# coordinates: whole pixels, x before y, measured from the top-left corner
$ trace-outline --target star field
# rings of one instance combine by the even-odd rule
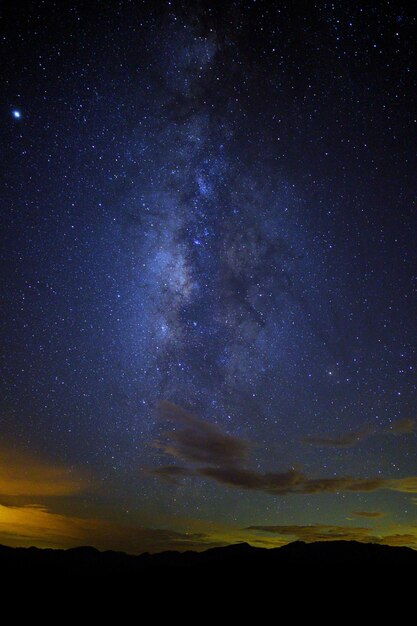
[[[6,456],[15,449],[20,468],[34,468],[49,486],[48,466],[59,483],[43,491],[31,485],[0,489],[0,512],[30,506],[42,507],[42,545],[70,545],[67,526],[52,536],[49,522],[57,515],[94,519],[96,535],[75,535],[96,545],[138,551],[169,548],[192,540],[198,548],[244,539],[258,545],[278,545],[294,538],[317,536],[304,528],[320,526],[331,537],[334,526],[347,535],[416,547],[416,289],[415,212],[416,130],[415,15],[406,3],[254,2],[199,3],[167,2],[38,3],[3,8],[5,29],[2,42],[4,98],[1,137],[3,147],[2,258],[3,290],[1,432]],[[115,524],[113,544],[100,530],[103,523]],[[155,537],[155,528],[174,533]]]

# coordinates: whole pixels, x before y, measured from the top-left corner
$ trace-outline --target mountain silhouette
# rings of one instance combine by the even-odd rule
[[[417,568],[417,551],[408,548],[350,541],[334,541],[307,543],[297,541],[278,548],[269,549],[254,547],[244,543],[212,548],[202,552],[188,551],[184,552],[168,551],[152,554],[146,553],[136,556],[114,551],[100,551],[93,547],[85,546],[67,549],[14,548],[0,545],[0,567],[2,571],[41,575],[66,574],[76,576],[88,575],[98,577],[105,577],[117,575],[142,576],[157,573],[177,572],[180,576],[184,572],[201,574],[217,570],[217,573],[244,574],[249,577],[253,576],[255,570],[264,574],[272,570],[276,575],[294,568],[314,568],[316,571],[330,566],[350,568]]]
[[[32,608],[42,602],[47,610],[59,602],[62,612],[58,616],[73,614],[76,624],[81,614],[97,620],[100,613],[107,621],[110,616],[120,621],[122,611],[136,612],[142,617],[145,609],[154,615],[174,617],[187,615],[193,619],[201,614],[208,622],[217,622],[222,613],[219,607],[225,606],[234,620],[247,619],[250,609],[260,615],[264,612],[263,624],[272,609],[280,612],[283,606],[293,614],[310,618],[312,609],[321,613],[330,610],[332,600],[342,600],[337,614],[347,615],[350,608],[353,620],[368,606],[372,613],[388,599],[407,605],[408,599],[415,597],[414,581],[417,568],[417,552],[409,548],[341,541],[306,543],[298,541],[279,548],[270,549],[254,547],[244,543],[212,548],[202,552],[182,552],[170,551],[136,556],[114,551],[100,551],[92,547],[84,546],[66,550],[0,547],[0,570],[2,578],[3,604],[8,603],[32,613]]]

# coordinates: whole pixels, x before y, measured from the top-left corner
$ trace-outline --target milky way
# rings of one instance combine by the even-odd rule
[[[222,101],[221,116],[215,112],[217,101],[208,107],[207,98],[213,99],[212,91],[220,65],[224,75],[233,74],[233,63],[228,67],[222,59],[223,47],[212,37],[208,41],[190,28],[171,28],[164,36],[165,41],[176,41],[182,53],[164,69],[164,98],[154,115],[162,121],[154,130],[150,158],[156,175],[138,207],[129,198],[130,220],[138,226],[129,232],[137,259],[132,287],[137,303],[137,310],[130,322],[129,332],[137,351],[137,360],[146,362],[141,381],[154,404],[158,397],[167,397],[196,406],[221,420],[225,414],[235,414],[235,427],[241,426],[241,403],[253,405],[270,377],[282,377],[299,366],[305,356],[303,337],[308,336],[318,349],[321,345],[320,332],[330,335],[334,330],[325,322],[318,324],[311,320],[321,288],[319,273],[320,253],[314,254],[300,214],[300,202],[293,188],[279,170],[273,177],[264,158],[253,162],[239,155],[243,111],[238,108],[233,94],[246,79],[243,72],[235,69],[235,87],[218,96]],[[279,384],[277,390],[268,389],[268,401],[278,401],[281,394]],[[308,288],[308,281],[314,282],[313,291]]]

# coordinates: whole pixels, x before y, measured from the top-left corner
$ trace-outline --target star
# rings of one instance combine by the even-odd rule
[[[414,489],[417,496],[416,431],[412,402],[416,371],[414,277],[416,216],[408,199],[413,194],[409,104],[417,86],[412,67],[411,15],[376,2],[374,11],[352,11],[348,3],[332,3],[331,16],[318,2],[268,11],[264,2],[202,4],[185,12],[178,2],[166,0],[156,12],[151,3],[111,2],[97,21],[94,0],[82,12],[82,25],[57,23],[56,14],[33,2],[28,23],[16,19],[11,3],[4,36],[6,102],[0,140],[7,164],[2,277],[8,296],[2,304],[0,331],[6,342],[0,386],[0,483],[10,476],[9,494],[18,489],[19,506],[7,511],[0,498],[0,542],[72,545],[79,541],[136,551],[203,548],[236,539],[270,547],[295,539],[341,538],[340,524],[355,511],[379,511],[380,517],[368,517],[369,536],[417,547],[417,529],[412,537]],[[114,526],[128,509],[138,533]],[[350,525],[345,536],[366,540],[365,528]],[[95,521],[88,534],[83,521],[75,522],[79,512]],[[62,504],[49,508],[49,496],[66,496]],[[5,462],[9,448],[14,464],[10,471]],[[10,516],[11,539],[2,516]],[[106,507],[102,507],[103,483],[106,487]],[[381,85],[391,85],[381,99]]]

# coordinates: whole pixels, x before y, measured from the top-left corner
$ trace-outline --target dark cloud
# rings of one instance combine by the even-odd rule
[[[330,436],[324,435],[320,436],[316,435],[309,435],[303,439],[305,442],[322,447],[326,446],[331,447],[350,447],[356,445],[371,436],[373,433],[372,429],[366,428],[361,430],[352,432],[339,436]]]
[[[155,443],[164,453],[179,459],[192,463],[193,467],[170,465],[161,466],[152,470],[153,474],[176,484],[181,478],[193,476],[208,478],[222,484],[242,489],[267,493],[273,495],[330,493],[345,492],[369,492],[381,489],[388,489],[408,493],[417,493],[417,477],[408,477],[396,479],[388,479],[381,476],[370,478],[358,478],[347,476],[324,478],[310,478],[298,470],[293,469],[277,473],[264,473],[249,467],[249,442],[222,432],[219,427],[202,420],[195,415],[170,402],[164,401],[159,408],[160,417],[174,423],[174,427],[166,436],[166,441]],[[362,430],[362,437],[368,436]]]
[[[223,432],[215,425],[205,421],[193,414],[170,402],[162,401],[159,407],[159,414],[161,418],[180,426],[166,434],[166,442],[159,441],[155,444],[167,454],[191,462],[218,465],[234,465],[242,463],[247,459],[249,446],[247,442],[240,438],[235,437]]]
[[[163,466],[152,470],[152,473],[171,482],[176,482],[183,477],[197,476],[212,479],[219,483],[242,489],[263,492],[273,495],[306,494],[349,492],[369,492],[384,489],[408,493],[417,493],[417,477],[408,477],[397,479],[386,479],[382,477],[368,478],[341,477],[329,478],[309,478],[299,471],[291,470],[281,473],[263,473],[239,467],[204,467],[193,469],[175,466]]]
[[[394,435],[409,434],[417,432],[417,419],[413,418],[405,418],[393,422],[390,427],[384,430],[377,431],[369,427],[365,428],[338,436],[328,435],[308,435],[302,441],[321,447],[352,447],[369,438],[375,436],[388,435],[386,434]]]
[[[347,477],[313,479],[309,478],[299,471],[292,470],[282,473],[261,473],[256,471],[237,468],[213,468],[207,467],[197,470],[200,475],[212,478],[218,482],[245,489],[261,491],[274,495],[299,494],[332,493],[343,491],[366,492],[386,487],[388,482],[381,477],[368,479]]]
[[[387,482],[383,477],[367,478],[341,477],[334,478],[310,479],[306,480],[302,492],[305,493],[314,493],[333,492],[344,491],[363,492],[374,491],[378,489],[384,488],[387,486]]]
[[[257,471],[240,468],[214,468],[206,467],[199,470],[200,475],[212,478],[218,482],[245,489],[263,491],[272,494],[281,495],[298,491],[300,484],[305,483],[305,477],[300,473],[294,470],[282,473],[271,473],[263,474]]]
[[[353,515],[357,517],[363,517],[372,519],[373,518],[379,518],[384,516],[385,515],[383,512],[373,511],[355,511],[354,510]]]

